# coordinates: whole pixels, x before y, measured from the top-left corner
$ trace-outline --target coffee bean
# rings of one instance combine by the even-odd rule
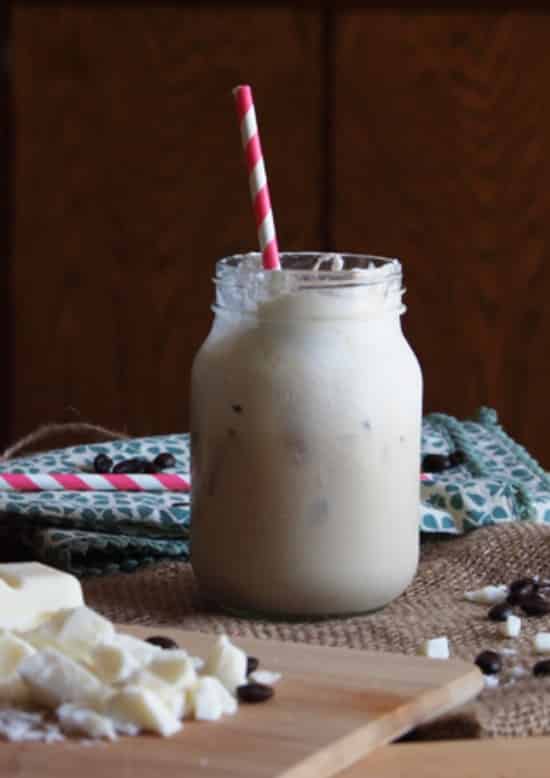
[[[426,454],[422,459],[422,464],[421,466],[422,472],[429,473],[435,473],[442,472],[450,467],[450,462],[448,456],[437,454]]]
[[[523,598],[536,592],[537,584],[533,578],[528,577],[525,577],[514,580],[509,588],[509,593],[507,599],[508,604],[513,605],[520,605]]]
[[[101,474],[110,473],[113,466],[113,461],[110,457],[103,453],[99,453],[94,459],[93,463],[94,471]]]
[[[532,577],[523,577],[513,581],[509,587],[509,592],[523,591],[526,587],[535,588],[539,583]]]
[[[519,603],[520,606],[526,615],[531,616],[540,616],[550,614],[550,601],[543,596],[535,592],[534,593],[528,594],[522,597]]]
[[[178,643],[171,638],[166,636],[159,635],[155,635],[144,639],[149,643],[157,646],[165,650],[169,650],[178,649],[179,647]]]
[[[500,655],[496,652],[491,650],[487,650],[480,653],[475,659],[475,663],[485,675],[494,675],[499,673],[502,668],[502,661]]]
[[[247,676],[251,673],[255,671],[259,666],[259,659],[253,656],[248,656],[247,659],[247,667],[246,672]]]
[[[156,474],[160,472],[162,470],[155,463],[154,461],[147,461],[144,465],[144,473],[151,474]]]
[[[460,450],[455,450],[449,454],[449,462],[451,467],[456,467],[462,465],[466,462],[466,456],[464,452]]]
[[[249,683],[237,687],[237,696],[239,701],[247,703],[257,703],[264,702],[271,698],[274,694],[274,690],[273,687],[259,683]]]
[[[491,607],[488,612],[488,616],[489,620],[499,622],[505,622],[508,616],[512,614],[512,610],[508,602],[500,603]]]
[[[155,467],[151,461],[143,457],[134,458],[135,463],[135,467],[138,468],[135,472],[144,473],[142,474],[154,472],[153,468]]]
[[[115,474],[139,474],[146,473],[149,463],[146,459],[140,457],[137,457],[123,460],[115,465],[112,472]]]
[[[173,454],[168,452],[163,452],[157,455],[153,461],[154,465],[161,470],[169,468],[176,468],[176,460]]]
[[[550,659],[546,659],[538,662],[533,666],[532,672],[535,677],[539,677],[546,676],[550,675]]]

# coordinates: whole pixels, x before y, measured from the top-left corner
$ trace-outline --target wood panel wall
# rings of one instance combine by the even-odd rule
[[[2,343],[2,355],[3,379],[0,383],[0,441],[6,441],[11,422],[13,381],[11,376],[13,345],[13,313],[11,309],[10,270],[13,258],[12,241],[14,226],[12,164],[13,134],[13,114],[10,41],[10,8],[4,3],[0,8],[0,266],[2,270],[0,274],[0,329],[3,334]]]
[[[545,357],[550,346],[550,307],[545,303],[550,293],[550,106],[544,96],[550,81],[550,15],[540,11],[425,13],[363,10],[337,14],[335,21],[336,39],[334,225],[335,244],[394,254],[405,259],[408,286],[406,328],[424,369],[426,408],[466,415],[481,403],[495,407],[507,428],[550,466],[550,367]]]
[[[80,417],[139,434],[187,428],[188,380],[192,356],[209,329],[212,267],[218,257],[256,245],[230,89],[244,80],[254,85],[282,247],[368,251],[403,257],[408,288],[406,330],[425,370],[425,409],[467,415],[482,403],[496,407],[506,427],[550,467],[549,369],[546,360],[549,342],[550,243],[550,110],[545,88],[550,80],[550,17],[536,9],[444,12],[319,5],[259,4],[51,3],[13,3],[15,132],[14,249],[11,255],[12,353],[6,373],[11,400],[3,437],[12,439],[44,421]]]

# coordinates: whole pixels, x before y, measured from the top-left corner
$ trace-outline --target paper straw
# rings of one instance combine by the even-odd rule
[[[45,491],[104,491],[189,492],[191,488],[189,481],[176,474],[111,474],[67,473],[0,473],[0,491],[36,492]],[[420,473],[420,480],[429,482],[433,480],[430,474]]]
[[[242,143],[245,153],[249,179],[249,187],[255,216],[258,239],[262,255],[263,267],[270,270],[281,269],[272,208],[256,116],[251,87],[247,85],[240,85],[233,90],[240,127]]]
[[[158,491],[186,492],[190,490],[190,485],[187,480],[176,474],[104,474],[72,473],[0,473],[0,491],[20,491],[27,492],[50,491]]]

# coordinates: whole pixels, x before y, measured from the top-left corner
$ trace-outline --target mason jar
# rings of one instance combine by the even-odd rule
[[[235,255],[217,262],[213,327],[193,362],[191,396],[192,501],[191,506],[191,562],[203,595],[224,609],[243,614],[313,617],[362,613],[381,608],[406,589],[417,569],[419,542],[420,458],[422,377],[419,364],[402,331],[402,265],[395,259],[349,254],[282,253],[280,271],[264,271],[259,254]]]

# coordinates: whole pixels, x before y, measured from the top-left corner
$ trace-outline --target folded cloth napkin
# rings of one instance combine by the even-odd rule
[[[131,571],[144,564],[164,558],[176,557],[184,560],[189,558],[189,494],[180,492],[0,492],[0,528],[5,535],[16,536],[38,559],[79,575]],[[420,527],[423,532],[457,535],[480,526],[522,520],[550,523],[550,478],[525,450],[511,439],[498,424],[495,411],[483,407],[474,420],[462,421],[444,414],[430,414],[423,419],[422,452],[446,454],[460,449],[466,456],[465,464],[430,476],[422,482]],[[172,452],[176,461],[175,471],[190,480],[190,435],[181,433],[72,447],[12,460],[0,464],[0,473],[91,472],[96,454],[105,453],[115,461],[139,456],[151,459],[163,451]]]
[[[121,570],[129,572],[142,565],[159,559],[174,557],[188,559],[189,517],[189,495],[183,492],[53,491],[31,492],[0,491],[0,525],[5,535],[16,536],[36,557],[47,563],[79,575],[110,573]],[[190,471],[189,434],[180,434],[119,440],[100,444],[80,445],[7,461],[0,465],[0,473],[93,472],[93,461],[99,453],[107,454],[115,462],[139,456],[152,459],[162,452],[174,454],[176,467],[166,473],[177,471],[188,480]]]
[[[522,446],[517,443],[499,426],[496,411],[482,407],[473,420],[459,421],[455,418],[444,414],[430,414],[424,418],[422,437],[422,453],[447,454],[460,449],[467,457],[464,465],[430,475],[429,479],[422,482],[421,530],[427,533],[459,534],[483,526],[518,520],[527,520],[550,524],[550,477]]]

